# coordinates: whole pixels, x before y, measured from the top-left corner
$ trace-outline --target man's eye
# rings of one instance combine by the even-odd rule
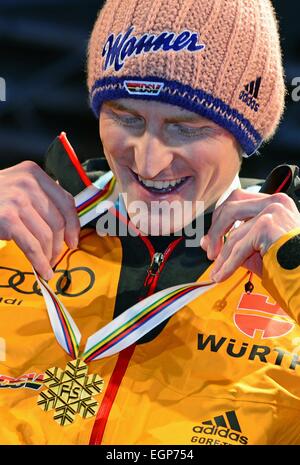
[[[175,125],[177,131],[182,135],[186,137],[198,137],[202,136],[203,137],[207,136],[211,136],[213,132],[213,128],[207,127],[197,127],[187,126],[179,124]]]
[[[134,127],[141,128],[143,125],[143,119],[132,115],[126,115],[114,114],[113,116],[116,121],[122,125],[129,127]]]

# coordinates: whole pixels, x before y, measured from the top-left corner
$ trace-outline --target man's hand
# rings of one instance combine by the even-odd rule
[[[262,276],[262,258],[272,244],[283,235],[295,228],[300,227],[300,214],[293,200],[285,194],[281,193],[271,195],[250,193],[239,189],[233,192],[224,203],[213,212],[212,223],[207,235],[201,240],[201,246],[207,253],[208,258],[215,261],[211,277],[214,281],[219,282],[223,281],[233,274],[236,269],[242,266]],[[233,225],[238,221],[242,222],[236,229]],[[224,236],[229,232],[227,236],[224,243]]]
[[[0,171],[0,240],[14,240],[27,257],[39,274],[46,280],[50,279],[53,274],[52,268],[63,247],[63,240],[71,248],[77,248],[80,226],[73,197],[47,175],[35,162],[25,161],[13,167]]]

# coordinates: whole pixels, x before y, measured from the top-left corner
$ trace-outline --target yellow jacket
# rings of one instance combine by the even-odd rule
[[[229,279],[180,310],[147,341],[128,348],[119,354],[89,363],[89,373],[99,373],[105,382],[103,392],[94,396],[100,405],[96,417],[84,418],[78,415],[70,426],[61,426],[53,420],[54,409],[44,412],[37,403],[38,396],[45,388],[42,381],[46,370],[51,367],[65,368],[70,359],[57,342],[51,327],[43,298],[38,290],[30,264],[13,242],[0,242],[0,444],[223,444],[300,444],[300,329],[296,322],[300,307],[300,266],[288,269],[278,262],[278,251],[285,245],[285,255],[289,253],[289,239],[300,234],[299,229],[286,235],[274,244],[264,257],[264,279],[253,277],[254,291],[250,294],[245,293],[244,285],[249,280],[245,269],[240,269]],[[113,319],[118,295],[119,313],[132,305],[129,286],[135,286],[135,279],[144,281],[151,258],[139,238],[121,240],[117,237],[98,237],[93,229],[82,231],[79,249],[68,253],[59,264],[54,277],[49,283],[71,314],[82,334],[82,346],[90,335]],[[177,267],[170,253],[169,261],[158,280],[157,289],[179,283],[187,282],[185,274],[180,272],[185,266],[188,271],[192,258],[181,244],[180,261]],[[201,271],[200,281],[207,280],[210,270],[209,262]],[[137,255],[124,252],[130,241]]]

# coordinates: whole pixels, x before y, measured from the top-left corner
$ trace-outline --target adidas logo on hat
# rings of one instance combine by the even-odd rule
[[[256,81],[252,81],[244,86],[244,90],[240,93],[239,99],[241,100],[249,106],[253,111],[258,112],[260,106],[258,102],[257,101],[261,84],[262,77],[257,77]]]
[[[248,444],[248,437],[243,435],[236,413],[233,409],[232,411],[228,411],[221,415],[216,416],[211,420],[203,421],[200,425],[192,427],[194,432],[202,436],[194,437],[191,442],[197,442],[200,444],[214,445],[215,444],[227,444],[238,443],[244,445]],[[221,438],[224,441],[226,442],[220,442]],[[213,437],[218,440],[212,440]]]

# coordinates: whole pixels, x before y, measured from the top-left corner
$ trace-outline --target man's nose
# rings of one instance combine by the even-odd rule
[[[158,175],[169,167],[173,160],[173,156],[172,149],[169,147],[159,138],[150,133],[145,132],[142,137],[136,138],[134,145],[134,153],[135,165],[134,170],[142,177],[148,179],[152,179],[158,176]]]

